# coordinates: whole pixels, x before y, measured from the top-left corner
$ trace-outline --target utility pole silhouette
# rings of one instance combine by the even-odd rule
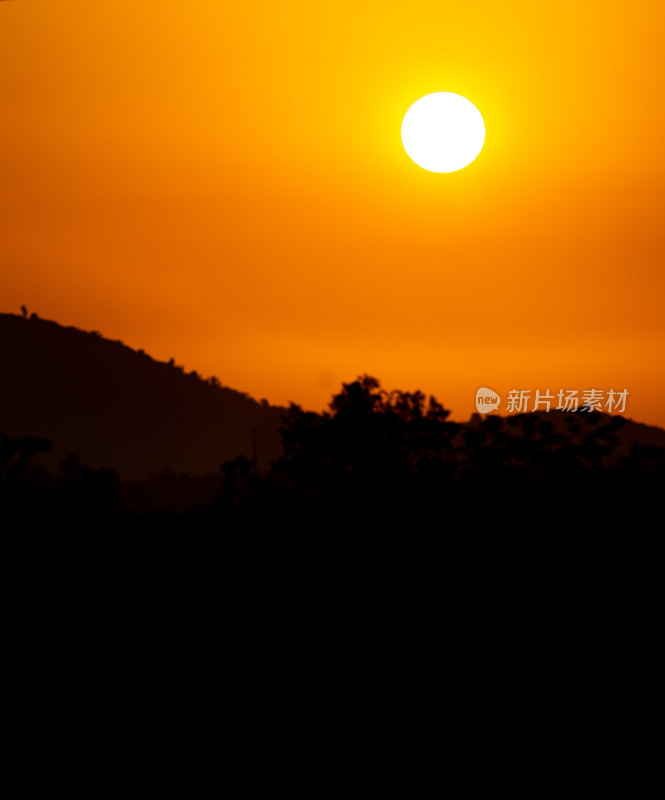
[[[258,431],[255,426],[252,430],[252,458],[254,469],[257,470],[258,468]]]

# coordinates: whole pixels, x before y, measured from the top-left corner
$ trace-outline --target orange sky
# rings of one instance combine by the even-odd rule
[[[203,0],[19,0],[0,4],[0,311],[18,312],[22,302],[41,316],[92,330],[179,363],[260,398],[322,409],[335,389],[364,371],[379,378],[385,387],[434,393],[459,420],[470,415],[477,386],[507,389],[629,389],[628,417],[665,426],[663,218],[665,96],[662,39],[665,11],[662,0],[563,2],[271,2],[233,4]],[[399,141],[402,116],[415,99],[436,90],[465,94],[484,115],[487,133],[484,150],[471,166],[452,175],[425,172],[408,159]]]

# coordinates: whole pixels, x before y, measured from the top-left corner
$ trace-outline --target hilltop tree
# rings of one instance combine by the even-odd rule
[[[450,444],[458,426],[448,421],[449,412],[433,397],[428,398],[421,392],[386,391],[381,389],[378,379],[363,374],[356,381],[343,385],[342,391],[333,397],[328,410],[322,413],[309,412],[292,403],[284,417],[283,439],[284,455],[277,463],[276,472],[289,478],[302,497],[323,500],[337,505],[380,502],[383,507],[404,504],[423,491],[435,480],[440,486],[452,474],[454,455]]]

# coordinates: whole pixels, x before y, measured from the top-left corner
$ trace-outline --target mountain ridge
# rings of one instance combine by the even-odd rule
[[[187,373],[173,361],[162,362],[117,340],[106,339],[97,331],[89,332],[35,316],[0,313],[0,433],[13,437],[34,436],[50,439],[52,452],[43,459],[53,468],[72,452],[91,468],[112,468],[125,480],[145,480],[156,474],[188,474],[194,477],[218,473],[221,465],[240,456],[255,462],[259,469],[267,469],[282,453],[281,430],[285,408],[254,399],[247,394],[221,384],[214,378],[204,379],[194,371]],[[627,455],[633,444],[665,447],[665,430],[623,417],[624,423],[617,431],[620,455]],[[517,423],[522,416],[530,418],[530,427],[547,421],[555,431],[578,414],[542,411],[524,415],[495,415],[502,426]],[[606,425],[612,416],[593,411],[593,420],[582,411],[580,420]],[[482,416],[474,413],[468,422],[459,423],[464,429],[476,428]]]
[[[95,331],[89,332],[36,317],[0,314],[0,371],[4,378],[0,400],[0,432],[12,436],[38,436],[50,439],[53,451],[48,458],[54,464],[72,452],[93,468],[113,468],[125,479],[144,479],[157,472],[169,471],[199,475],[218,471],[221,464],[240,455],[252,460],[256,449],[258,466],[265,469],[281,452],[279,429],[284,408],[257,401],[247,394],[203,378],[195,372],[187,373],[173,362],[162,362],[119,341],[108,340]]]

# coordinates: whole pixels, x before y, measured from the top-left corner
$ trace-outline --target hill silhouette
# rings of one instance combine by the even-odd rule
[[[112,468],[125,480],[141,480],[159,472],[187,473],[194,476],[218,472],[221,464],[241,456],[252,461],[256,450],[258,468],[266,468],[281,452],[279,427],[282,409],[219,384],[216,379],[207,380],[172,363],[161,362],[118,341],[110,341],[97,332],[87,332],[30,316],[0,314],[0,371],[3,377],[0,398],[0,430],[4,435],[42,437],[51,441],[51,452],[42,456],[49,466],[57,465],[72,452],[91,468]]]
[[[643,526],[658,513],[665,484],[665,431],[617,416],[582,410],[479,416],[462,423],[450,421],[450,412],[434,398],[419,392],[384,391],[377,379],[364,374],[334,395],[326,412],[307,411],[292,403],[288,409],[274,408],[133,351],[119,343],[35,319],[0,316],[0,363],[9,388],[0,404],[0,505],[7,519],[50,525],[52,520],[79,521],[86,529],[101,522],[126,525],[128,520],[150,514],[158,529],[194,523],[208,530],[257,523],[262,531],[272,530],[275,519],[310,530],[313,519],[349,534],[411,528],[419,521],[429,527],[433,521],[450,533],[500,523],[531,528],[538,522],[565,529],[573,519],[594,529]],[[268,470],[248,457],[256,430],[262,443],[279,440]]]
[[[461,510],[509,498],[523,506],[525,497],[540,497],[543,505],[577,497],[595,481],[612,500],[618,495],[631,502],[645,484],[653,488],[662,481],[665,430],[597,412],[539,412],[502,417],[473,415],[468,422],[451,422],[448,409],[419,392],[384,391],[377,380],[366,375],[343,387],[325,412],[303,411],[299,406],[275,407],[183,369],[172,362],[160,362],[117,341],[31,316],[24,307],[22,316],[0,313],[0,367],[3,377],[0,410],[0,463],[5,465],[6,490],[44,493],[40,482],[52,483],[51,495],[63,503],[63,495],[97,500],[114,496],[112,506],[148,511],[159,508],[178,513],[221,500],[228,519],[248,508],[270,517],[277,507],[290,511],[324,508],[326,515],[359,507],[398,510],[444,505]],[[32,468],[44,464],[52,479]]]

